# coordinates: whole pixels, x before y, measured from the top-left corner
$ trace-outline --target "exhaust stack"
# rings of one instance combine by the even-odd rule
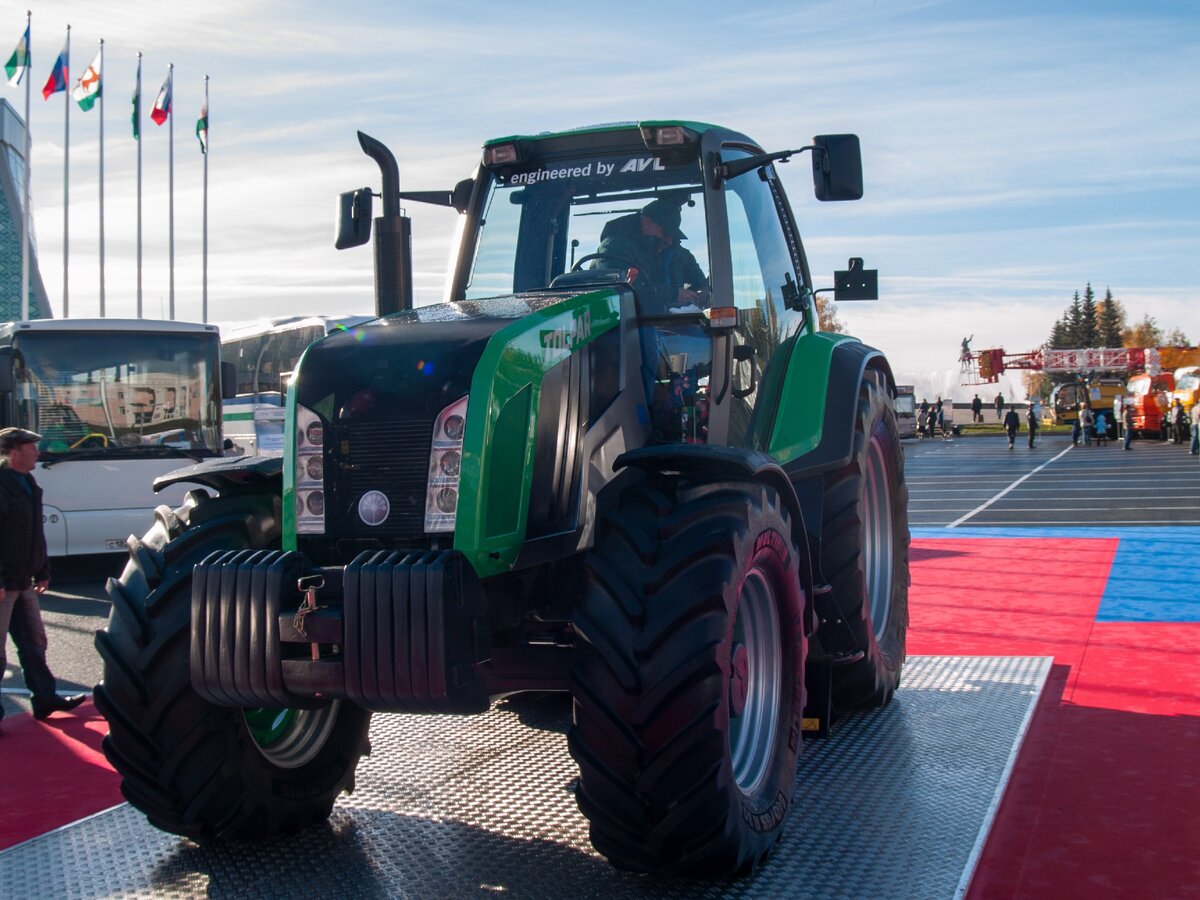
[[[411,309],[413,305],[412,276],[411,220],[401,213],[398,166],[393,155],[382,143],[360,131],[358,137],[362,150],[376,162],[382,173],[382,216],[374,219],[374,262],[376,315],[381,316],[397,311]]]

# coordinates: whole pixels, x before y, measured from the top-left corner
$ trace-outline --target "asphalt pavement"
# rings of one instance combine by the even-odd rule
[[[1029,449],[1022,434],[1016,447],[1010,450],[1004,437],[979,436],[904,441],[910,522],[913,528],[1200,526],[1200,459],[1189,454],[1187,446],[1151,440],[1134,441],[1130,451],[1124,451],[1120,443],[1073,447],[1067,435],[1046,436]],[[55,575],[42,604],[49,641],[49,660],[63,693],[88,692],[101,676],[101,665],[93,643],[94,632],[105,625],[110,606],[103,589],[107,578],[119,576],[126,558],[121,554],[55,561]],[[29,710],[28,700],[11,640],[8,645],[8,669],[3,682],[3,704],[7,716]]]

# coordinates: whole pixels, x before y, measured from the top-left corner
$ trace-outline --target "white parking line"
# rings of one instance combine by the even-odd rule
[[[1073,448],[1069,446],[1058,454],[1027,473],[978,507],[947,525],[947,529],[956,527],[989,507],[1029,478],[1066,454]]]

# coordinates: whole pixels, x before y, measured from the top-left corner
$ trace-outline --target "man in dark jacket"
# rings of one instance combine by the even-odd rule
[[[641,302],[643,311],[650,314],[666,314],[670,309],[696,304],[709,287],[708,279],[692,254],[679,243],[687,238],[680,229],[681,213],[680,203],[661,198],[650,202],[641,211],[612,220],[603,229],[597,253],[604,258],[597,260],[596,266],[607,268],[621,267],[636,270],[629,278]]]
[[[1020,427],[1020,418],[1015,408],[1010,408],[1005,416],[1004,423],[1004,427],[1008,437],[1008,445],[1010,449],[1014,448],[1015,439]]]
[[[72,709],[84,701],[87,695],[61,696],[57,693],[55,680],[46,663],[47,638],[37,598],[49,585],[50,569],[42,521],[42,491],[31,475],[37,460],[39,435],[23,429],[10,427],[0,431],[0,536],[0,674],[6,667],[5,643],[8,633],[12,635],[26,683],[32,695],[32,707],[35,718],[44,719],[55,711]]]

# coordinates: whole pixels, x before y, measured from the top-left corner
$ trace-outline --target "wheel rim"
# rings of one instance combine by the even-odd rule
[[[259,752],[270,762],[282,768],[297,768],[312,760],[324,746],[333,728],[341,701],[333,701],[330,705],[319,709],[307,710],[272,708],[259,708],[243,712],[247,727]]]
[[[767,574],[757,567],[746,575],[741,588],[730,656],[730,699],[729,746],[734,779],[744,794],[754,793],[770,771],[779,722],[780,690],[782,667],[782,652],[776,593]]]
[[[893,516],[891,491],[884,445],[878,437],[872,437],[867,456],[864,504],[864,572],[870,605],[872,628],[877,641],[884,635],[889,618],[892,593],[893,569]]]

